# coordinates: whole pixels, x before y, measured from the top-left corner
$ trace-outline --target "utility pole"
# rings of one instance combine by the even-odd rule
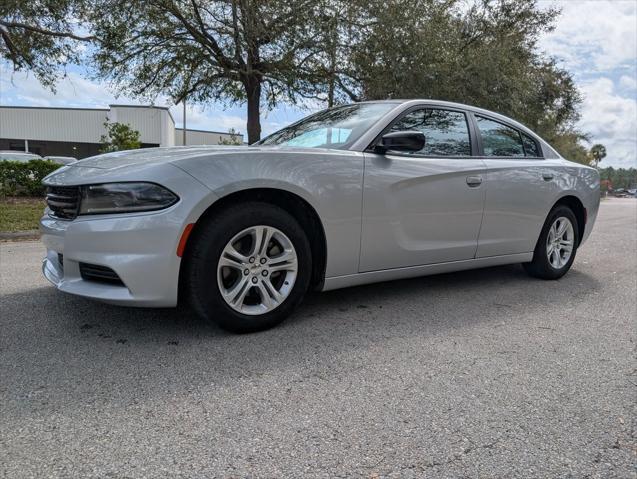
[[[186,146],[186,102],[185,97],[182,101],[183,105],[183,128],[182,132],[183,136],[183,146]]]

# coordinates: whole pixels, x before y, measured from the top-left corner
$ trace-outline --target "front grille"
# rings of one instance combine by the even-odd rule
[[[47,189],[46,200],[52,216],[63,219],[73,219],[77,217],[79,211],[80,201],[80,189],[76,186],[48,186]]]
[[[58,256],[57,254],[59,264],[63,271],[64,262],[63,258],[63,254],[59,253],[58,252]]]
[[[79,262],[79,267],[82,279],[89,281],[93,281],[111,284],[121,286],[125,285],[115,271],[110,268],[103,266]]]

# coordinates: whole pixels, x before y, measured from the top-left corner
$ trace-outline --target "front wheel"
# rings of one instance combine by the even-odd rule
[[[252,202],[229,208],[204,223],[193,239],[193,245],[188,258],[186,279],[188,283],[191,303],[201,316],[213,321],[226,330],[243,333],[263,330],[274,326],[284,320],[301,301],[309,285],[312,267],[310,246],[306,236],[299,224],[289,213],[279,207],[265,203]]]
[[[567,273],[574,260],[579,242],[578,227],[577,219],[571,209],[563,205],[559,205],[550,212],[545,223],[537,243],[532,261],[523,265],[529,275],[544,279],[559,279]]]

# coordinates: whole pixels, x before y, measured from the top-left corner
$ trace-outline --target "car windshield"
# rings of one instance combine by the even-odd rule
[[[352,144],[385,114],[398,104],[394,102],[380,102],[378,103],[364,103],[348,105],[324,110],[308,117],[267,137],[255,145],[272,145],[317,148],[345,149]]]

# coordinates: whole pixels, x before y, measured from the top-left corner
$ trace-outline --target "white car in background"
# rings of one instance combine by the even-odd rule
[[[67,165],[75,162],[79,160],[73,157],[63,156],[47,156],[43,158],[46,160],[52,161],[55,163],[62,165]]]
[[[577,249],[591,232],[599,208],[599,175],[595,169],[567,161],[528,128],[499,114],[460,104],[425,100],[391,101],[346,105],[316,113],[248,147],[178,147],[135,150],[100,155],[65,166],[45,178],[48,207],[40,223],[47,252],[43,265],[44,275],[61,291],[122,305],[169,307],[186,300],[203,316],[232,331],[245,332],[268,328],[282,321],[299,304],[308,289],[326,290],[409,277],[521,262],[530,275],[546,279],[560,279],[572,266]]]
[[[34,159],[42,159],[42,156],[32,153],[19,151],[7,150],[2,150],[0,153],[0,161],[12,161],[27,162]]]

